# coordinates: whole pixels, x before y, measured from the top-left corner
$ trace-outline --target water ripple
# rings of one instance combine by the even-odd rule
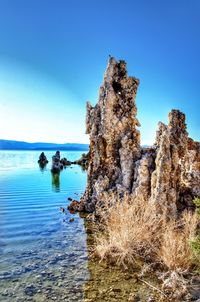
[[[26,301],[33,293],[33,288],[30,284],[37,284],[40,279],[39,293],[38,291],[36,301],[46,301],[50,298],[48,292],[48,286],[52,288],[51,295],[59,295],[59,301],[67,300],[63,292],[63,288],[68,289],[68,293],[75,297],[72,289],[75,284],[80,287],[79,296],[77,293],[76,302],[82,299],[81,286],[87,278],[86,243],[86,235],[84,230],[83,221],[76,216],[73,223],[68,223],[71,216],[69,212],[62,213],[58,210],[60,206],[67,208],[67,197],[77,198],[84,191],[86,180],[86,176],[78,166],[64,170],[60,173],[60,177],[53,178],[50,171],[50,166],[44,171],[40,171],[37,162],[40,152],[0,151],[0,254],[0,301],[8,302]],[[80,152],[65,152],[62,156],[74,160],[80,157]],[[49,160],[54,152],[46,152]],[[77,282],[75,276],[78,273],[80,275],[78,279],[83,281]],[[57,286],[61,279],[63,286],[61,287]],[[15,280],[15,286],[12,285]]]

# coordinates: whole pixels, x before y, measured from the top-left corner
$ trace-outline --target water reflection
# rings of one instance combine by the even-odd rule
[[[87,167],[84,165],[80,165],[81,169],[82,172],[86,172],[87,171]]]
[[[47,164],[48,163],[39,163],[39,168],[41,172],[43,172],[47,170],[46,168]]]
[[[52,187],[55,192],[60,192],[60,173],[51,173],[52,175]]]
[[[52,175],[50,171],[50,162],[46,167],[46,172],[41,173],[38,165],[38,159],[39,155],[38,151],[0,151],[0,232],[1,236],[0,241],[0,301],[5,302],[20,302],[35,301],[39,302],[56,301],[65,301],[75,302],[82,301],[82,285],[88,279],[87,264],[87,260],[86,237],[83,222],[77,215],[73,216],[74,220],[69,221],[72,217],[70,213],[66,211],[63,213],[59,211],[60,206],[67,207],[66,197],[70,196],[76,198],[76,194],[80,194],[84,191],[86,180],[86,174],[82,172],[78,165],[74,166],[73,169],[66,169],[58,175]],[[72,161],[80,157],[80,152],[66,152],[61,154]],[[45,152],[47,158],[51,158],[53,151]]]

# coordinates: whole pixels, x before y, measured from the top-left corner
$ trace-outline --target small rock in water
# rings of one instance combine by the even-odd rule
[[[2,294],[2,296],[8,296],[9,295],[9,291],[6,289]]]
[[[70,197],[68,197],[67,200],[71,201],[74,200]]]
[[[57,296],[51,296],[52,301],[53,300],[57,300]]]
[[[62,207],[60,207],[60,211],[63,212],[65,212],[65,209]]]
[[[32,284],[28,285],[27,285],[24,291],[26,295],[31,296],[35,295],[37,292],[37,288]]]
[[[71,224],[74,220],[74,218],[71,218],[69,221]]]

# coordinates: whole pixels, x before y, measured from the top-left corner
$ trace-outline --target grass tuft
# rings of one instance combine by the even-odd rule
[[[163,284],[164,288],[171,288],[171,291],[182,293],[186,292],[186,284],[183,275],[187,271],[196,263],[196,257],[194,252],[195,246],[198,246],[200,237],[197,237],[197,233],[198,217],[197,213],[186,211],[182,213],[181,218],[169,217],[164,213],[158,213],[154,204],[140,199],[132,199],[130,195],[124,195],[123,199],[113,193],[108,196],[105,193],[103,207],[96,208],[101,218],[101,225],[104,225],[104,232],[99,233],[97,240],[96,251],[100,258],[109,260],[125,267],[142,262],[157,264],[168,274]]]

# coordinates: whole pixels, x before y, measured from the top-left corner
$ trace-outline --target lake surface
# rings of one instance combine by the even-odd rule
[[[67,197],[78,199],[84,191],[86,183],[86,173],[77,165],[69,166],[57,175],[51,175],[51,157],[55,152],[45,152],[50,163],[43,169],[39,168],[37,161],[41,151],[0,151],[0,302],[24,302],[28,301],[37,302],[54,301],[63,302],[101,302],[105,301],[116,302],[138,301],[136,297],[140,297],[140,302],[148,301],[150,293],[149,288],[143,283],[138,284],[134,269],[124,271],[113,265],[109,265],[96,259],[93,252],[95,233],[95,225],[90,215],[82,219],[79,214],[73,215],[66,210],[64,212],[60,211],[60,207],[67,208],[68,202]],[[61,156],[73,161],[80,158],[82,151],[68,152],[62,151]],[[165,301],[155,297],[154,301]]]
[[[82,285],[88,280],[86,235],[84,227],[84,221],[77,215],[71,215],[67,210],[63,213],[59,210],[61,206],[65,208],[68,204],[67,197],[78,199],[83,192],[86,184],[86,173],[77,165],[72,165],[61,171],[60,175],[53,176],[50,171],[51,165],[51,157],[56,152],[52,151],[45,152],[50,163],[43,170],[39,168],[37,161],[41,151],[0,151],[0,301],[54,301],[81,301],[83,297]],[[73,152],[62,151],[61,156],[73,161],[80,158],[82,152],[77,151]],[[73,217],[75,221],[69,221]]]

